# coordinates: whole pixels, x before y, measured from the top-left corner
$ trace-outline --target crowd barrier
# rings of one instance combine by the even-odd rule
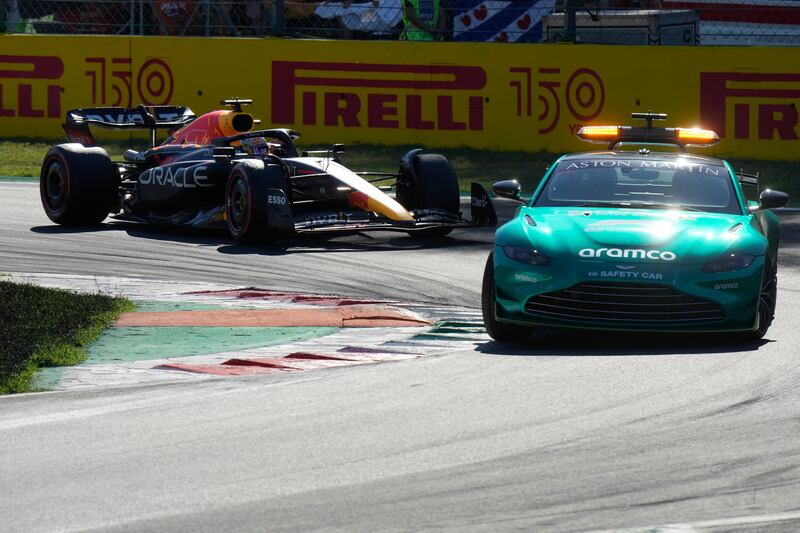
[[[760,47],[678,47],[520,44],[506,47],[483,43],[427,43],[208,38],[58,36],[0,35],[0,137],[59,138],[65,110],[79,107],[181,104],[199,113],[218,107],[222,98],[253,98],[252,113],[267,126],[299,129],[304,145],[357,142],[560,152],[586,149],[574,134],[584,124],[630,123],[630,112],[650,110],[669,114],[668,126],[700,126],[716,130],[723,140],[708,153],[769,159],[799,159],[800,49]]]

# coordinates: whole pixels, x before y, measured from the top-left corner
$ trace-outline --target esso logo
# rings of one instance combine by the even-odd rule
[[[285,205],[287,204],[287,200],[285,196],[275,195],[268,195],[268,204],[273,205]]]

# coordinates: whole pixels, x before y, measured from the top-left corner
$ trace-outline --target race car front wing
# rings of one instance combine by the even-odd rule
[[[295,221],[295,233],[305,233],[334,232],[339,233],[371,231],[395,231],[410,232],[428,230],[434,228],[494,227],[497,223],[497,217],[491,200],[483,186],[473,181],[471,185],[470,210],[470,219],[463,218],[462,213],[456,214],[436,209],[428,209],[412,211],[413,221],[395,221],[366,212],[344,212],[310,216]]]

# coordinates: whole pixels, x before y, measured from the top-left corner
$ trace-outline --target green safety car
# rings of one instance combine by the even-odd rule
[[[745,338],[760,339],[772,323],[776,305],[779,219],[771,210],[786,205],[789,195],[772,189],[758,190],[758,175],[736,173],[725,160],[689,154],[686,146],[708,146],[720,140],[714,131],[653,126],[653,121],[667,119],[664,114],[634,113],[633,118],[646,120],[643,126],[585,126],[577,133],[582,139],[607,144],[606,150],[565,155],[551,165],[531,199],[520,198],[520,184],[513,180],[494,183],[495,194],[524,203],[513,218],[497,230],[494,248],[487,261],[482,285],[482,311],[488,334],[497,341],[522,341],[537,327],[555,327],[639,331],[738,332]],[[748,188],[753,188],[755,200],[748,200]],[[664,145],[678,147],[665,152]]]

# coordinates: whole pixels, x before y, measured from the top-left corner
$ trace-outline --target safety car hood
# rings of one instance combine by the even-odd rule
[[[326,173],[334,177],[353,190],[350,194],[350,204],[354,207],[364,210],[379,213],[391,220],[400,221],[412,221],[413,217],[402,205],[379,189],[342,165],[329,158],[307,157],[299,157],[286,160],[298,162],[306,168],[310,167],[316,169],[321,173]]]
[[[498,244],[524,242],[552,257],[598,260],[682,264],[702,263],[731,250],[746,251],[755,255],[763,254],[766,241],[750,225],[752,216],[649,209],[581,208],[526,208],[521,209],[513,227],[508,232],[498,231]],[[535,225],[526,220],[527,215]]]

